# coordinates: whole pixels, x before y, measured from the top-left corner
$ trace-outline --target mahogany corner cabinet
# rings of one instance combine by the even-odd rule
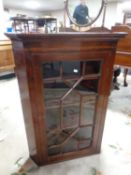
[[[18,80],[23,110],[30,156],[37,165],[43,165],[75,158],[98,153],[100,152],[104,124],[111,84],[115,54],[118,40],[126,35],[125,33],[97,33],[93,32],[79,33],[72,33],[44,34],[6,34],[12,41],[15,63],[16,67],[15,69]]]

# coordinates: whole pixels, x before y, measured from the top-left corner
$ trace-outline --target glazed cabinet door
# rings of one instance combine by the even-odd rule
[[[38,164],[47,164],[75,158],[98,153],[100,152],[101,143],[107,106],[108,98],[110,91],[110,86],[112,75],[113,59],[110,59],[114,52],[97,52],[89,55],[86,53],[80,55],[76,53],[72,54],[59,54],[55,53],[51,54],[34,54],[32,60],[28,60],[27,64],[29,64],[27,72],[30,79],[30,85],[29,83],[31,102],[32,114],[34,126],[36,147],[36,155],[34,159]]]
[[[58,160],[67,156],[71,156],[80,153],[92,150],[92,145],[94,137],[95,124],[97,107],[99,96],[98,90],[99,88],[101,73],[102,59],[97,60],[79,61],[48,61],[43,63],[41,68],[42,72],[43,82],[43,91],[45,115],[45,126],[47,149],[47,161],[58,159]]]

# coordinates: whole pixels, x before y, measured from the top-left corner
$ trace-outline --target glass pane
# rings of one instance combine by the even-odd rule
[[[81,68],[80,70],[81,66],[81,62],[79,61],[69,61],[71,62],[67,61],[64,61],[62,62],[63,66],[63,76],[80,76],[81,74]]]
[[[60,154],[61,149],[59,148],[61,147],[57,147],[57,148],[48,149],[48,155],[51,156]]]
[[[50,82],[46,83],[45,83],[44,87],[45,87],[44,89],[45,93],[44,91],[45,97],[45,102],[48,102],[52,100],[57,100],[55,99],[60,100],[60,98],[62,98],[66,93],[69,89],[69,88],[66,84],[61,81],[59,82],[54,82],[48,83]]]
[[[54,108],[52,109],[46,109],[46,126],[47,130],[49,130],[54,129],[59,127],[60,123],[60,108]]]
[[[64,145],[62,149],[64,153],[69,152],[75,151],[87,148],[91,146],[92,134],[92,128],[90,127],[82,127],[77,133],[70,138],[68,142]]]
[[[49,78],[56,77],[60,76],[60,63],[58,62],[48,62],[44,63],[42,67],[43,73],[44,78]]]
[[[95,112],[96,98],[97,97],[93,95],[90,95],[83,97],[82,101],[82,105],[81,120],[81,125],[86,125],[91,124],[93,125],[94,116]]]
[[[71,128],[78,126],[79,122],[79,116],[80,112],[79,105],[73,105],[75,106],[64,107],[63,110],[63,128],[64,128],[73,127]]]
[[[66,140],[68,136],[69,135],[64,132],[59,130],[60,131],[56,130],[57,131],[52,134],[49,134],[48,139],[48,146],[50,147],[54,145],[56,146],[57,145],[58,146],[64,142]]]
[[[64,107],[69,106],[73,106],[71,105],[76,106],[77,104],[77,107],[80,103],[80,96],[76,91],[72,90],[69,94],[68,93],[66,97],[65,95],[65,98],[63,100],[63,106],[66,106]]]
[[[63,126],[64,128],[73,127],[71,128],[78,126],[79,122],[80,108],[80,96],[72,90],[64,99],[63,102]]]
[[[92,127],[81,127],[79,131],[76,133],[75,138],[80,141],[85,140],[91,138],[92,138]]]
[[[70,142],[66,142],[68,143],[63,147],[63,153],[71,152],[76,151],[77,151],[77,141],[74,139],[72,138],[68,141]]]
[[[98,89],[98,79],[88,80],[86,80],[86,79],[82,81],[76,86],[75,90],[78,90],[81,95],[87,95],[91,93],[92,92],[93,92],[97,93]]]
[[[78,147],[80,149],[84,149],[90,146],[91,144],[91,140],[86,140],[79,142]]]
[[[85,75],[92,74],[96,74],[100,73],[101,61],[87,61],[85,64]]]

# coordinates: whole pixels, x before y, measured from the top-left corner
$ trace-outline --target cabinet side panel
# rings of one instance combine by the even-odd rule
[[[26,71],[25,56],[25,55],[22,44],[21,42],[14,41],[16,42],[13,42],[14,54],[16,69],[15,67],[15,72],[18,80],[19,88],[21,99],[22,106],[24,119],[25,123],[26,132],[27,136],[27,138],[29,149],[30,156],[32,156],[36,155],[36,145],[35,141],[34,128],[32,118],[31,109],[30,98],[28,84]]]
[[[42,165],[46,163],[47,161],[47,143],[46,138],[45,113],[44,106],[45,106],[43,98],[43,81],[41,67],[42,66],[40,62],[34,57],[32,57],[32,55],[29,51],[27,54],[27,61],[26,59],[28,69],[27,70],[29,82],[30,95],[32,108],[32,114],[34,123],[35,135],[37,146],[37,154],[39,158],[36,162],[37,164]],[[44,60],[44,57],[43,58]]]
[[[99,92],[99,99],[97,104],[96,117],[96,127],[94,135],[94,140],[93,144],[97,152],[100,152],[101,147],[101,143],[103,134],[105,119],[107,110],[108,102],[108,98],[111,92],[111,87],[113,72],[114,59],[115,55],[115,51],[113,48],[112,51],[106,53],[106,55],[104,57],[104,61],[102,67],[102,76],[100,81]]]

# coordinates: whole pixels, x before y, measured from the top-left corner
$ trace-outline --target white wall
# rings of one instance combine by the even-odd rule
[[[46,15],[50,15],[50,12],[46,12],[32,11],[27,10],[29,11],[25,10],[15,9],[8,9],[8,13],[10,17],[15,16],[18,14],[24,14],[28,16],[29,17],[37,17],[35,16],[40,17]]]
[[[109,28],[110,30],[111,26],[115,25],[115,23],[122,23],[123,21],[123,10],[126,9],[131,10],[131,5],[124,5],[129,1],[126,0],[126,2],[109,2],[107,8],[105,22],[105,27]],[[7,15],[2,15],[3,13],[3,9],[2,0],[0,0],[0,18],[3,24],[3,19],[5,19],[7,26],[9,21],[8,21],[10,17],[15,16],[17,15],[15,14],[24,14],[30,17],[41,16],[49,15],[52,16],[57,17],[58,21],[58,27],[60,22],[64,23],[64,10],[58,10],[50,12],[36,12],[23,10],[15,9],[9,9],[9,11],[5,13]],[[97,21],[92,25],[95,26],[101,26],[102,22],[103,15],[101,13],[101,15]],[[68,17],[66,17],[66,26],[68,27],[70,26],[70,22]],[[96,4],[94,4],[93,8],[97,9],[98,5]],[[130,4],[131,2],[131,0],[129,0]]]
[[[118,3],[116,2],[111,2],[107,4],[106,14],[105,21],[105,27],[109,28],[110,29],[114,24],[115,26],[115,24],[117,21],[117,9]]]
[[[59,10],[53,11],[51,12],[51,16],[53,16],[57,18],[58,26],[59,28],[61,22],[64,26],[64,8],[63,10]],[[66,14],[66,27],[69,27],[70,25],[69,19],[68,18]]]
[[[119,23],[123,23],[124,10],[125,11],[130,11],[131,13],[131,0],[129,0],[124,2],[118,3],[117,10],[117,22]]]
[[[7,39],[4,34],[5,30],[5,17],[3,7],[3,2],[4,1],[0,0],[0,40],[2,40]]]
[[[55,11],[51,11],[51,16],[57,17],[58,21],[64,21],[64,10],[57,10]]]
[[[106,19],[105,26],[109,27],[109,28],[117,23],[119,23],[123,24],[124,12],[125,11],[130,11],[131,13],[131,0],[124,0],[126,1],[115,3],[117,2],[110,2],[108,5],[106,15]]]

